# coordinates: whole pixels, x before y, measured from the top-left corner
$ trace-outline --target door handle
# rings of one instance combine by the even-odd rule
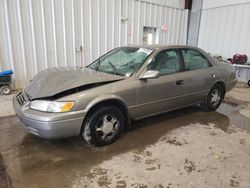
[[[184,80],[177,80],[176,83],[176,85],[179,85],[184,84]]]

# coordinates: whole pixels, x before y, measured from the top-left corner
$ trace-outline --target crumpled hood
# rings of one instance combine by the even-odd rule
[[[41,98],[51,97],[62,92],[72,89],[91,84],[114,81],[124,79],[124,77],[105,73],[95,71],[87,68],[75,67],[53,67],[55,68],[50,68],[42,71],[37,74],[33,79],[29,85],[25,89],[25,91],[28,95],[30,99],[34,99]]]

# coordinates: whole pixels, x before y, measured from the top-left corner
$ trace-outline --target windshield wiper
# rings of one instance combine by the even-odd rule
[[[117,70],[113,64],[109,61],[108,62],[112,67],[115,73],[116,76],[117,74]]]

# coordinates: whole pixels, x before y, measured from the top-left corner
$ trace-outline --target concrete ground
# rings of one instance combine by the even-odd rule
[[[122,135],[118,141],[106,147],[94,148],[86,146],[79,138],[74,138],[55,140],[47,140],[38,138],[27,133],[20,125],[20,121],[14,115],[0,118],[0,188],[10,187],[19,188],[33,187],[37,188],[70,187],[78,188],[83,187],[170,187],[196,188],[210,187],[214,188],[235,187],[250,188],[250,89],[240,85],[230,92],[219,109],[215,112],[205,112],[197,107],[187,108],[133,123],[133,128]],[[0,96],[0,100],[6,103],[2,112],[6,114],[5,109],[9,105],[3,96]],[[9,115],[11,115],[12,111],[8,109]]]
[[[3,117],[14,115],[15,115],[15,113],[12,107],[12,105],[11,101],[16,92],[13,92],[14,94],[3,96],[0,95],[0,103],[2,107],[3,107],[5,108],[1,110],[0,113],[0,118]]]

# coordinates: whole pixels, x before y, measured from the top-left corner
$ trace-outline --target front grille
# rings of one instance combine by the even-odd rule
[[[21,91],[16,97],[16,99],[19,104],[19,105],[23,106],[26,102],[26,100],[24,95]]]

